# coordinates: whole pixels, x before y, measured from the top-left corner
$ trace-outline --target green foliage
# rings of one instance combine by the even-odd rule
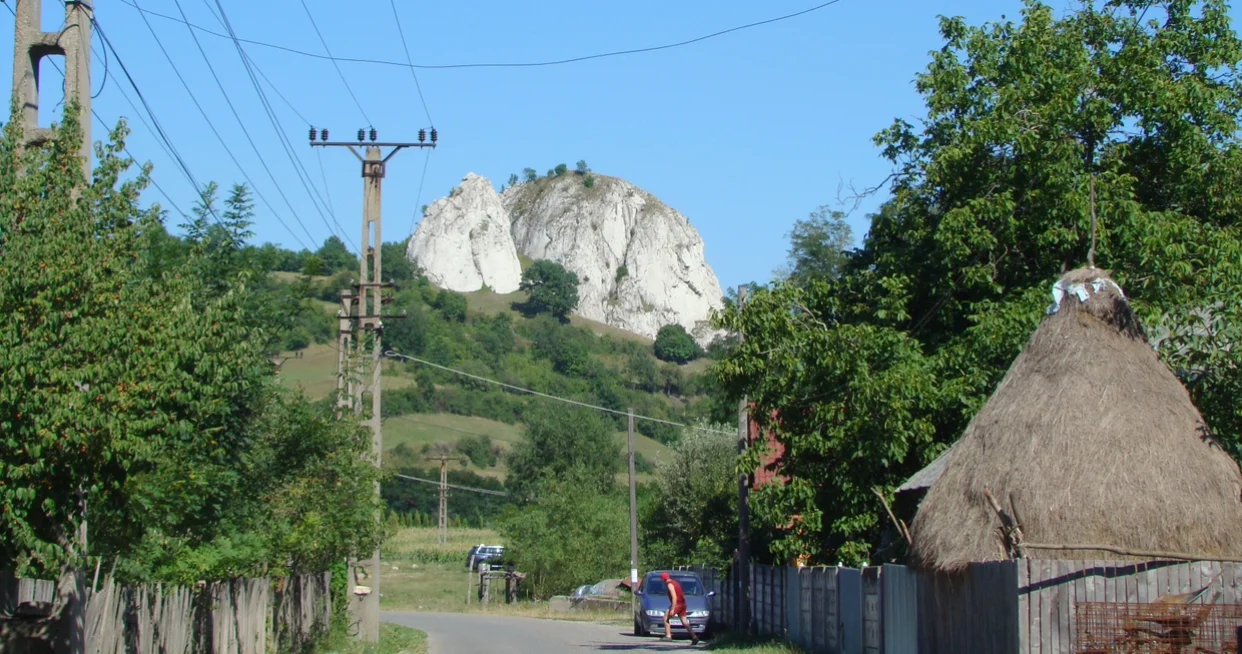
[[[816,280],[828,281],[838,277],[847,259],[847,252],[853,248],[853,237],[844,213],[821,206],[806,219],[797,221],[788,237],[790,242],[787,258],[788,269],[786,275],[793,283],[804,285]]]
[[[440,291],[436,296],[433,306],[440,311],[447,320],[460,323],[465,321],[468,307],[466,298],[463,294],[445,289]]]
[[[594,188],[596,183],[596,179],[593,175],[587,174],[583,180],[583,186],[589,189]]]
[[[477,436],[463,436],[456,441],[456,450],[468,458],[472,464],[480,468],[495,467],[499,459],[499,449],[493,445],[491,438],[485,434]]]
[[[243,244],[252,212],[245,187],[234,187],[217,223],[213,184],[196,209],[183,247],[170,247],[158,214],[137,208],[150,169],[121,183],[131,162],[121,156],[126,130],[122,124],[98,150],[92,184],[82,185],[77,124],[70,118],[43,147],[21,150],[19,121],[10,121],[0,144],[0,176],[8,190],[0,199],[0,301],[6,317],[0,323],[0,513],[0,566],[28,576],[55,574],[60,566],[82,560],[73,538],[85,504],[89,512],[89,555],[115,562],[123,577],[186,582],[268,570],[323,569],[331,562],[374,546],[379,536],[371,493],[374,472],[358,455],[370,445],[358,426],[334,421],[326,410],[278,390],[266,353],[288,307],[267,306],[269,288],[255,276],[255,251]]]
[[[349,252],[344,242],[338,237],[334,235],[326,239],[322,245],[315,253],[323,262],[325,272],[330,273],[341,271],[358,271],[360,267],[359,259]]]
[[[382,253],[381,279],[386,282],[392,281],[397,289],[403,288],[414,281],[421,274],[416,265],[406,257],[406,244],[400,241],[383,243],[381,247]]]
[[[532,314],[546,313],[564,319],[577,305],[579,300],[578,291],[579,280],[576,274],[564,268],[561,264],[548,260],[537,260],[523,273],[519,289],[530,294],[525,308]]]
[[[547,480],[557,480],[571,484],[582,493],[608,493],[615,487],[615,474],[621,471],[620,449],[613,437],[613,425],[597,412],[569,407],[540,404],[529,407],[524,413],[525,439],[511,450],[508,457],[509,471],[507,486],[514,500],[522,505],[538,501],[540,482]]]
[[[556,177],[561,177],[568,173],[568,168],[566,164],[562,163],[556,166],[553,170]]]
[[[625,535],[628,531],[628,509],[621,493],[603,493],[570,479],[545,478],[531,488],[533,502],[519,509],[511,509],[500,522],[500,532],[506,544],[506,559],[512,560],[517,568],[528,574],[528,589],[534,598],[541,599],[570,592],[577,586],[616,576],[627,567],[629,552]]]
[[[772,547],[780,558],[805,553],[824,561],[856,562],[878,556],[881,509],[870,488],[892,489],[956,439],[993,389],[1042,317],[1050,286],[1064,270],[1084,265],[1091,246],[1092,187],[1098,226],[1095,265],[1111,270],[1153,336],[1166,333],[1157,350],[1173,369],[1186,371],[1188,389],[1217,437],[1236,455],[1242,430],[1242,367],[1236,347],[1242,299],[1242,151],[1239,128],[1242,88],[1237,83],[1242,47],[1230,25],[1224,1],[1164,3],[1151,21],[1150,3],[1122,0],[1101,13],[1088,4],[1057,19],[1049,7],[1028,1],[1020,21],[974,27],[957,18],[941,19],[943,45],[916,83],[929,112],[920,130],[899,119],[875,138],[896,169],[890,199],[879,210],[861,250],[850,254],[838,279],[781,285],[755,293],[742,312],[730,304],[717,324],[747,337],[714,368],[734,402],[745,393],[756,403],[755,418],[773,428],[786,449],[784,472],[792,477],[790,484],[768,486],[753,496],[756,518],[779,530]]]
[[[398,515],[430,517],[425,526],[434,526],[438,503],[438,491],[436,486],[395,477],[387,477],[381,487],[382,498],[388,510]],[[506,497],[465,491],[452,493],[450,517],[460,526],[479,528],[491,526],[510,502]],[[439,481],[439,469],[433,464],[428,467],[422,455],[403,443],[385,453],[385,467],[393,472],[425,480]],[[504,486],[495,478],[482,476],[471,470],[450,467],[447,473],[449,483],[461,486],[503,492]],[[465,560],[459,556],[448,562],[458,563]],[[439,561],[426,560],[429,564]]]
[[[508,181],[508,186],[512,187],[517,185],[521,182],[517,174],[510,174]]]
[[[726,570],[737,545],[737,440],[727,425],[712,425],[702,420],[696,426],[701,429],[686,429],[672,449],[670,459],[657,468],[654,498],[645,505],[641,518],[642,538],[648,556],[644,556],[648,569],[665,568],[681,565],[702,565]]]
[[[533,182],[537,180],[538,176],[535,169],[527,167],[523,169],[522,175],[525,182]]]
[[[585,160],[579,160],[576,164],[575,172],[579,175],[585,175],[590,172],[590,168]]]
[[[683,364],[698,358],[702,354],[702,350],[682,325],[674,323],[661,327],[658,331],[653,347],[655,356],[661,360],[674,363]]]

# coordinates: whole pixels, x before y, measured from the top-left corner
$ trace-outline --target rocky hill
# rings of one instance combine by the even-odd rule
[[[621,179],[593,174],[594,185],[587,187],[582,176],[573,173],[518,184],[498,195],[489,180],[472,173],[450,195],[431,204],[408,246],[407,255],[421,266],[435,285],[466,293],[486,287],[501,294],[514,291],[520,282],[519,254],[532,260],[551,259],[577,274],[580,280],[578,314],[652,339],[662,325],[680,323],[704,345],[715,335],[708,323],[711,311],[721,306],[722,292],[718,280],[705,259],[703,239],[685,217],[646,192]]]

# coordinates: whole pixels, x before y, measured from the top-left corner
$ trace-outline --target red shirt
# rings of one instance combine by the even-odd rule
[[[675,579],[671,578],[666,583],[668,589],[676,590],[676,599],[673,604],[674,609],[685,609],[685,597],[681,585]]]

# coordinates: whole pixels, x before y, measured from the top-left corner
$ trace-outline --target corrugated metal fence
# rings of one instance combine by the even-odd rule
[[[331,613],[330,572],[275,579],[240,579],[209,584],[196,588],[151,584],[123,585],[106,578],[89,596],[86,608],[86,651],[101,654],[132,652],[139,654],[263,654],[268,651],[298,651],[321,635],[329,626]],[[50,642],[59,642],[64,627],[56,618],[40,622],[8,619],[21,602],[55,602],[56,582],[21,579],[0,572],[0,651],[43,651]]]
[[[1075,622],[1079,613],[1123,615],[1162,597],[1191,593],[1208,588],[1186,611],[1206,603],[1242,605],[1242,564],[1213,562],[1162,562],[1052,561],[1024,560],[971,564],[964,573],[953,576],[922,574],[896,564],[862,568],[751,566],[751,620],[756,634],[783,638],[813,653],[849,654],[926,653],[1069,654],[1084,651],[1077,634],[1086,627]],[[698,569],[712,597],[713,618],[719,627],[732,627],[738,620],[736,575]],[[1237,651],[1232,634],[1217,635],[1205,651]]]

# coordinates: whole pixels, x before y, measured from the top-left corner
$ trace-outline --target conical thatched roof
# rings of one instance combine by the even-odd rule
[[[921,569],[958,571],[970,562],[1005,559],[998,518],[985,499],[985,489],[1020,519],[1024,541],[1037,544],[1106,545],[1134,550],[1183,552],[1196,555],[1242,556],[1242,474],[1234,460],[1208,436],[1205,424],[1182,384],[1156,356],[1121,291],[1102,270],[1084,269],[1066,274],[1054,289],[1054,305],[980,413],[970,423],[923,502],[912,525],[914,560]],[[1028,550],[1032,558],[1117,559],[1117,554],[1096,550],[1063,552]]]

